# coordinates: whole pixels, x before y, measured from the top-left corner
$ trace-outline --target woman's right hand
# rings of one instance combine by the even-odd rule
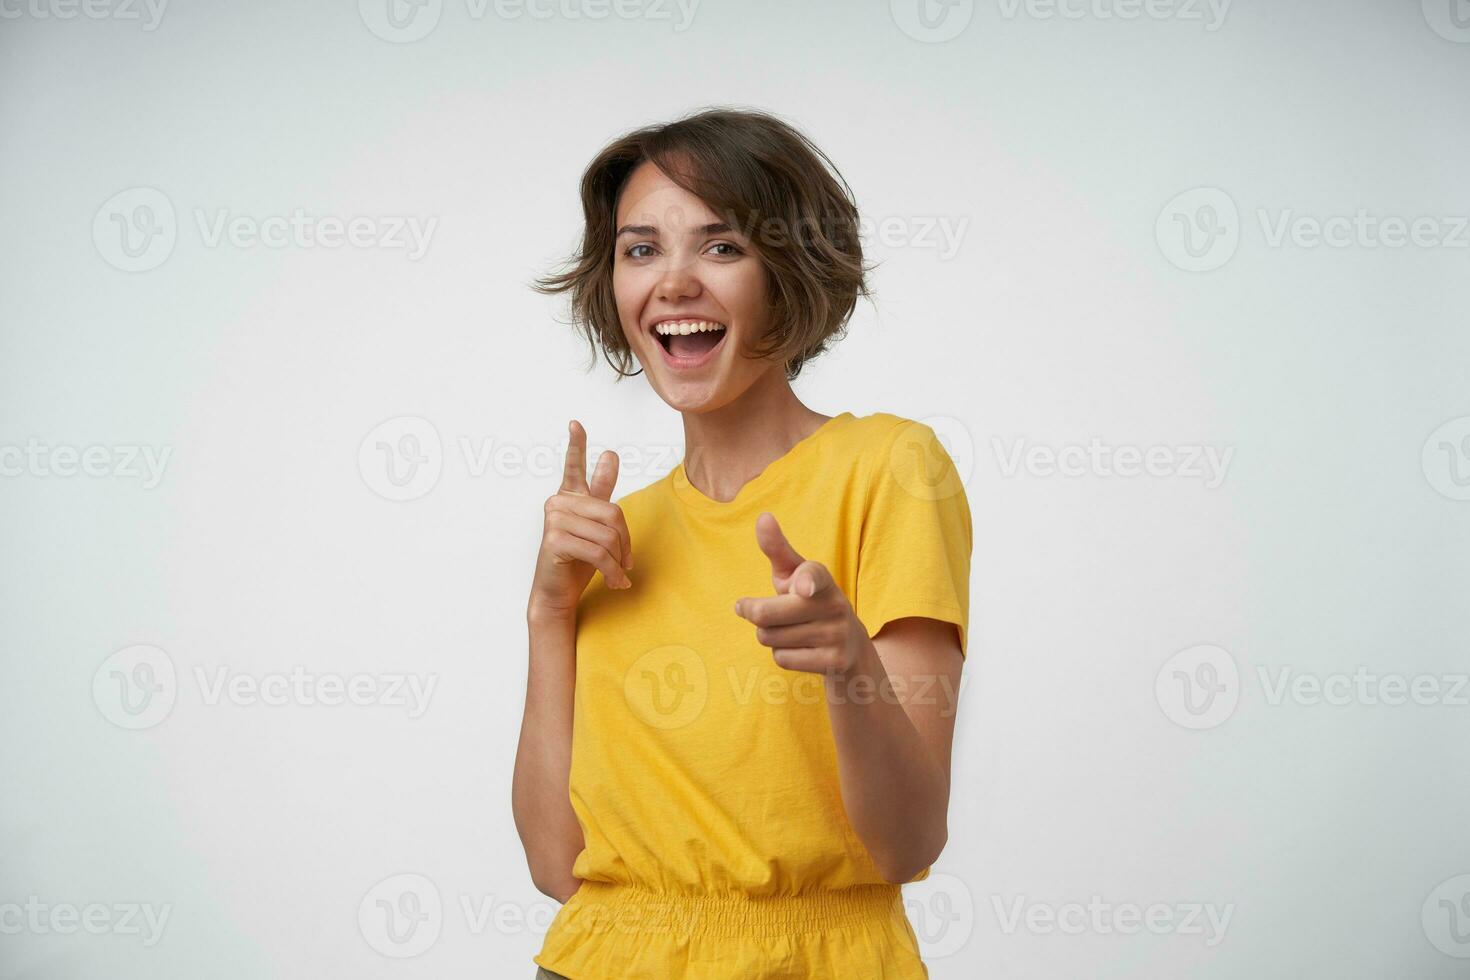
[[[610,589],[632,587],[625,570],[633,565],[630,535],[621,507],[610,500],[618,476],[619,458],[611,449],[601,453],[589,488],[585,469],[586,432],[574,418],[569,424],[570,433],[561,488],[546,501],[543,533],[528,609],[539,613],[574,616],[580,597],[595,572],[601,570]]]

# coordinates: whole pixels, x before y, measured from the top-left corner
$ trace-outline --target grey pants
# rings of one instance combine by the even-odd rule
[[[539,966],[536,974],[534,980],[568,980],[563,975],[549,971]]]

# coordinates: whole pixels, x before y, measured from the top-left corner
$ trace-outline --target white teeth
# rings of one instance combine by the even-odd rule
[[[655,325],[655,331],[662,335],[686,335],[692,333],[724,330],[726,326],[712,321],[664,321]]]

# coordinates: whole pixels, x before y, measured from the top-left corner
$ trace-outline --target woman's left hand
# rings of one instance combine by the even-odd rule
[[[773,514],[764,511],[756,520],[756,540],[771,562],[774,596],[761,598],[742,597],[735,604],[735,612],[755,625],[757,642],[772,648],[775,662],[783,668],[844,676],[862,663],[872,650],[872,641],[825,564],[805,559],[789,544]]]

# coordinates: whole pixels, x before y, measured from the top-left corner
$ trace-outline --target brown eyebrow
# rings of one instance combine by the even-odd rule
[[[626,234],[643,235],[657,237],[658,232],[656,227],[651,225],[625,225],[618,229],[616,237],[621,237]],[[705,235],[727,233],[733,229],[726,223],[718,222],[704,225],[693,230],[694,234]]]

